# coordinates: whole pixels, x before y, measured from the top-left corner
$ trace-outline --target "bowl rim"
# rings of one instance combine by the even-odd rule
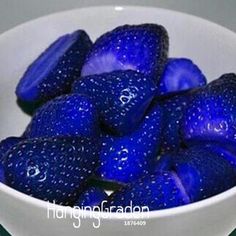
[[[218,24],[197,16],[173,10],[166,9],[162,8],[138,5],[139,6],[131,5],[102,5],[98,6],[94,5],[96,6],[91,6],[61,11],[39,17],[36,18],[18,25],[0,34],[0,42],[5,40],[5,37],[11,37],[11,35],[25,27],[35,24],[36,22],[50,18],[58,17],[60,15],[73,13],[77,11],[84,11],[102,9],[117,11],[130,10],[134,9],[151,11],[149,10],[155,10],[169,14],[173,14],[181,16],[189,17],[196,20],[206,24],[211,27],[215,27],[223,31],[236,39],[236,33],[233,31],[225,27]],[[126,215],[130,215],[129,219],[140,218],[146,219],[153,218],[160,218],[171,217],[191,212],[207,207],[214,205],[233,197],[236,197],[236,186],[224,192],[203,200],[182,206],[166,209],[147,212],[137,213],[126,213]],[[53,205],[53,204],[30,196],[12,188],[0,182],[0,191],[6,194],[27,204],[27,203],[36,207],[46,210],[48,206]],[[120,214],[115,212],[113,213],[100,212],[100,217],[108,218],[114,220],[118,220],[123,219]],[[64,208],[67,214],[71,214],[73,208],[59,205],[54,205],[55,208],[58,209]],[[83,210],[75,210],[78,211],[83,211],[84,216],[90,216],[89,211]]]
[[[232,188],[221,193],[203,200],[185,205],[166,209],[150,211],[151,212],[129,213],[125,213],[125,215],[118,212],[99,212],[99,216],[104,219],[120,220],[141,218],[142,219],[159,218],[174,217],[178,216],[202,209],[203,208],[212,206],[227,200],[231,198],[236,197],[236,186]],[[13,196],[13,198],[25,203],[44,210],[47,211],[48,208],[57,210],[62,209],[67,215],[71,215],[78,211],[83,212],[83,217],[87,218],[91,217],[91,213],[87,210],[81,209],[74,209],[71,207],[54,204],[28,195],[12,188],[0,182],[0,193],[3,192],[9,196]]]

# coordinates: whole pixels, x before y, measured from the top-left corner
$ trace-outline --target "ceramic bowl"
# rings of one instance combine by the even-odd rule
[[[200,67],[210,81],[227,72],[236,72],[236,34],[225,28],[200,18],[177,12],[162,9],[130,6],[105,6],[79,9],[58,13],[37,19],[19,26],[0,35],[0,108],[1,116],[0,139],[11,135],[20,135],[31,118],[23,113],[17,105],[14,93],[15,87],[21,75],[36,56],[60,35],[73,31],[79,28],[86,30],[90,35],[94,39],[106,31],[123,24],[154,23],[162,24],[167,28],[170,38],[170,56],[192,58]],[[231,232],[236,226],[236,187],[214,197],[192,204],[176,208],[146,213],[119,216],[119,213],[110,214],[106,213],[100,215],[100,225],[98,229],[93,228],[99,221],[89,217],[89,212],[79,211],[84,214],[81,218],[81,225],[78,229],[72,226],[78,226],[79,219],[75,219],[72,209],[47,204],[46,202],[30,197],[0,183],[0,222],[15,236],[46,236],[67,235],[72,236],[77,235],[90,236],[127,235],[132,236],[151,235],[166,236],[170,235],[181,236],[186,235],[197,236],[215,236],[219,235],[224,236]],[[54,213],[61,213],[62,219],[53,217],[47,218],[48,206],[54,207]],[[140,221],[145,222],[145,226],[138,225]]]

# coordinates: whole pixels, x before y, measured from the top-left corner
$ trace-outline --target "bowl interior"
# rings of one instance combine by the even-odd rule
[[[79,28],[85,29],[89,34],[94,39],[103,33],[119,25],[126,24],[134,24],[150,22],[164,25],[168,30],[170,38],[170,57],[190,57],[197,63],[210,81],[225,72],[235,71],[236,64],[235,60],[236,50],[236,34],[224,28],[204,20],[188,15],[166,10],[153,8],[133,7],[94,7],[89,8],[79,9],[67,12],[59,13],[38,19],[22,25],[1,35],[0,40],[0,106],[1,116],[0,139],[12,135],[20,135],[29,121],[29,117],[20,110],[16,103],[16,97],[14,93],[17,82],[29,64],[54,40],[62,34],[70,32]]]
[[[103,33],[119,25],[126,24],[153,23],[161,24],[166,27],[169,33],[170,41],[170,51],[169,55],[172,57],[189,57],[198,64],[210,81],[218,77],[225,72],[235,72],[236,64],[235,56],[236,54],[236,34],[220,26],[202,19],[188,15],[172,11],[154,8],[136,7],[113,7],[94,7],[74,10],[55,14],[35,20],[17,27],[5,33],[0,36],[0,112],[1,116],[0,139],[13,135],[21,135],[29,121],[30,117],[21,111],[16,102],[16,97],[14,93],[17,82],[29,64],[54,40],[59,36],[65,33],[71,32],[79,28],[86,30],[93,40]],[[16,191],[12,191],[0,184],[0,190],[11,192],[10,194],[16,194]]]

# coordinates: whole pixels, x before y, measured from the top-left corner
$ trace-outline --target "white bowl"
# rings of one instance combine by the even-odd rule
[[[192,58],[200,67],[209,79],[209,81],[226,72],[235,72],[236,66],[236,34],[218,25],[196,17],[172,11],[154,8],[136,7],[118,7],[109,6],[105,7],[93,7],[63,12],[44,17],[19,26],[1,35],[0,40],[0,104],[1,116],[0,139],[11,135],[20,135],[29,121],[29,117],[22,112],[16,104],[16,99],[14,91],[19,78],[32,60],[54,40],[61,35],[79,28],[85,29],[93,39],[108,30],[123,24],[132,24],[152,22],[164,25],[168,30],[170,38],[170,56],[182,56]],[[84,213],[87,218],[82,220],[80,228],[75,229],[71,223],[78,221],[70,217],[72,209],[56,206],[56,209],[67,210],[66,219],[47,219],[47,203],[25,195],[0,183],[0,221],[14,236],[65,235],[101,235],[105,236],[112,235],[154,235],[163,236],[171,235],[180,236],[184,235],[215,236],[220,235],[224,236],[231,232],[236,226],[236,187],[216,196],[200,202],[176,208],[129,216],[131,220],[140,217],[146,221],[146,226],[125,226],[124,218],[120,219],[119,214],[102,214],[101,217],[109,217],[109,219],[102,219],[100,229],[94,229],[92,223],[97,223],[96,219],[90,219],[88,211]]]

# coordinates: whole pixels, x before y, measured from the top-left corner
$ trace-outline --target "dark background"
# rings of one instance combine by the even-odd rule
[[[7,232],[0,224],[0,236],[10,236],[9,232],[8,234]],[[231,234],[229,235],[231,236],[236,236],[236,230]],[[46,235],[45,234],[45,236],[46,236]]]
[[[0,236],[12,236],[8,233],[7,232],[0,224]],[[229,235],[231,236],[236,236],[236,230],[231,234]],[[47,236],[46,234],[45,236]]]

